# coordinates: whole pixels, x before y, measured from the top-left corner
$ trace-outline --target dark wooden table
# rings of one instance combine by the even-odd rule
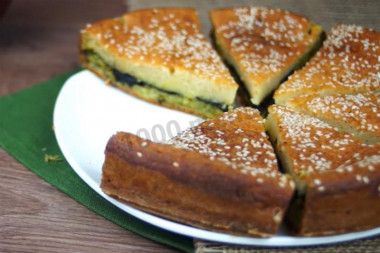
[[[89,210],[38,177],[0,148],[0,252],[175,252],[179,251],[151,241],[119,227]],[[125,1],[120,0],[106,1],[82,1],[13,0],[6,13],[0,20],[0,97],[17,91],[79,66],[77,55],[78,31],[88,23],[100,19],[119,15],[126,11]]]

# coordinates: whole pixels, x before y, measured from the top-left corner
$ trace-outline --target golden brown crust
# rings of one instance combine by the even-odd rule
[[[227,61],[231,63],[236,69],[248,90],[255,104],[259,104],[265,96],[275,89],[279,84],[282,78],[289,74],[292,69],[296,68],[298,62],[300,66],[307,59],[300,59],[301,57],[308,58],[304,53],[310,53],[314,44],[319,40],[322,31],[321,27],[302,16],[290,12],[272,8],[256,7],[245,7],[215,9],[210,11],[210,17],[214,30],[217,44],[222,48],[222,52]],[[261,90],[266,90],[265,94],[261,94]]]
[[[379,196],[380,193],[378,187],[380,183],[380,151],[376,154],[368,157],[367,159],[377,159],[377,162],[373,162],[370,166],[374,167],[373,171],[369,171],[368,168],[362,168],[358,166],[354,166],[352,171],[324,173],[317,177],[325,185],[315,185],[315,178],[312,183],[309,179],[304,208],[302,222],[298,232],[299,234],[308,236],[333,234],[357,231],[368,229],[380,226],[379,215],[380,211]],[[322,193],[319,187],[324,187],[326,190]]]
[[[242,234],[247,228],[246,223],[250,221],[252,214],[264,217],[255,205],[240,203],[234,205],[234,201],[224,199],[198,191],[195,187],[188,186],[177,182],[156,171],[140,166],[132,165],[125,161],[111,154],[107,154],[107,159],[105,165],[108,169],[104,171],[104,179],[102,182],[102,189],[108,194],[130,205],[154,214],[173,220],[198,227],[212,230]],[[266,227],[269,217],[263,220],[263,223],[255,226]],[[265,236],[266,232],[260,229],[261,236]],[[273,209],[273,216],[277,211]],[[115,187],[115,181],[119,183]],[[235,217],[238,213],[239,217]]]
[[[368,93],[352,94],[336,94],[319,97],[317,94],[299,96],[290,99],[284,104],[296,110],[318,118],[325,121],[341,130],[352,133],[357,137],[368,143],[380,142],[380,93],[366,92]]]
[[[214,81],[215,85],[236,87],[236,85],[220,58],[200,32],[197,15],[195,10],[190,8],[158,8],[156,9],[146,9],[129,12],[118,18],[102,20],[91,24],[81,31],[82,36],[84,35],[91,36],[111,54],[126,61],[131,61],[135,63],[159,66],[168,68],[172,71],[179,69],[184,69],[210,79]]]
[[[194,9],[186,8],[162,8],[158,9],[146,9],[129,12],[120,17],[116,18],[106,19],[95,22],[86,27],[82,32],[97,37],[99,43],[105,45],[106,49],[112,53],[126,59],[135,61],[144,64],[170,65],[175,63],[175,55],[172,53],[167,54],[169,50],[173,50],[177,48],[168,49],[164,46],[172,47],[169,41],[163,41],[172,39],[172,35],[176,35],[176,29],[179,29],[185,33],[192,35],[199,33],[199,26],[197,16]],[[149,34],[151,38],[144,38],[144,33]],[[158,46],[153,43],[163,43]],[[186,57],[181,54],[180,57]],[[158,33],[162,30],[162,34]]]
[[[378,215],[380,211],[379,193],[380,175],[380,144],[367,145],[358,140],[348,133],[341,132],[329,125],[315,118],[297,112],[284,106],[274,105],[269,110],[271,116],[274,120],[277,127],[276,146],[277,151],[287,158],[290,172],[298,183],[298,191],[304,195],[305,202],[301,219],[297,232],[303,235],[320,235],[355,231],[367,228],[372,228],[380,225]]]
[[[291,75],[288,80],[281,85],[276,91],[274,96],[276,103],[283,103],[289,98],[298,96],[302,94],[314,94],[324,95],[338,93],[354,93],[380,90],[379,71],[379,63],[380,47],[379,43],[380,37],[380,33],[375,31],[358,26],[350,25],[336,25],[331,29],[323,46],[313,58],[307,63],[305,67]]]
[[[194,152],[191,148],[185,147],[176,140],[177,146],[165,144],[157,144],[126,133],[118,133],[109,140],[106,150],[106,158],[103,168],[101,188],[107,193],[117,197],[131,204],[165,217],[189,224],[213,230],[245,235],[266,236],[275,235],[285,210],[293,193],[293,187],[287,176],[281,174],[274,169],[264,172],[260,169],[262,165],[258,163],[257,173],[248,173],[255,170],[254,165],[242,167],[243,161],[232,163],[236,150],[231,150],[231,160],[227,161],[217,156],[212,157],[209,153]],[[254,132],[260,130],[260,123],[256,127],[251,127],[245,123],[253,125],[248,118],[240,117],[242,129],[250,128]],[[211,121],[203,123],[203,129],[213,122]],[[236,146],[241,142],[238,135],[235,141]],[[252,145],[249,149],[254,155],[255,149]],[[194,144],[199,141],[195,136]],[[264,160],[265,156],[256,159]],[[222,151],[214,150],[216,154]],[[221,131],[226,130],[221,127]],[[217,138],[212,138],[217,142]]]

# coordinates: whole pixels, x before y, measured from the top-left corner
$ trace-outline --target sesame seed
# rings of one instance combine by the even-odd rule
[[[141,152],[137,152],[137,156],[141,158],[143,155]]]
[[[318,189],[318,191],[322,192],[325,191],[325,187],[323,186],[319,186]]]
[[[362,179],[365,184],[369,184],[370,181],[368,177],[366,176],[365,175]]]
[[[273,217],[273,219],[276,223],[280,223],[281,221],[282,216],[282,212],[281,211],[277,212]]]
[[[179,163],[177,162],[173,162],[173,166],[175,167],[179,167]]]

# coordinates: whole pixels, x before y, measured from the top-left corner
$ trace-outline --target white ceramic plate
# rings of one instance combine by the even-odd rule
[[[237,236],[200,229],[168,220],[130,207],[104,194],[99,187],[101,175],[101,169],[104,159],[104,149],[109,138],[118,131],[128,132],[157,141],[164,141],[177,133],[202,121],[194,116],[147,103],[133,97],[110,86],[106,86],[104,82],[88,71],[81,71],[67,80],[59,94],[54,108],[54,120],[55,132],[58,143],[66,159],[75,171],[90,187],[107,200],[124,211],[144,221],[163,229],[187,236],[212,241],[233,244],[263,246],[301,246],[334,243],[363,238],[380,234],[380,228],[353,233],[332,236],[316,237],[295,237],[288,234],[285,230],[281,230],[277,235],[271,238],[256,238]]]

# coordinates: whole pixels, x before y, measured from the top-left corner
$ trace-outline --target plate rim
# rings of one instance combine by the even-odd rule
[[[239,236],[197,228],[142,211],[137,208],[132,207],[125,203],[110,197],[104,193],[94,179],[90,177],[72,155],[66,145],[59,122],[62,114],[62,104],[65,98],[65,93],[69,88],[74,83],[81,77],[87,75],[95,79],[102,80],[87,70],[81,70],[68,78],[64,83],[55,101],[53,115],[53,124],[55,127],[55,137],[62,153],[71,167],[80,178],[93,190],[107,201],[123,211],[155,227],[181,235],[197,239],[220,243],[249,246],[274,247],[289,247],[312,246],[333,244],[373,237],[380,234],[380,227],[362,231],[333,235],[312,237],[282,236],[277,235],[267,238]],[[108,86],[111,90],[116,88]],[[148,102],[141,101],[143,104]],[[163,227],[168,225],[170,227]]]

